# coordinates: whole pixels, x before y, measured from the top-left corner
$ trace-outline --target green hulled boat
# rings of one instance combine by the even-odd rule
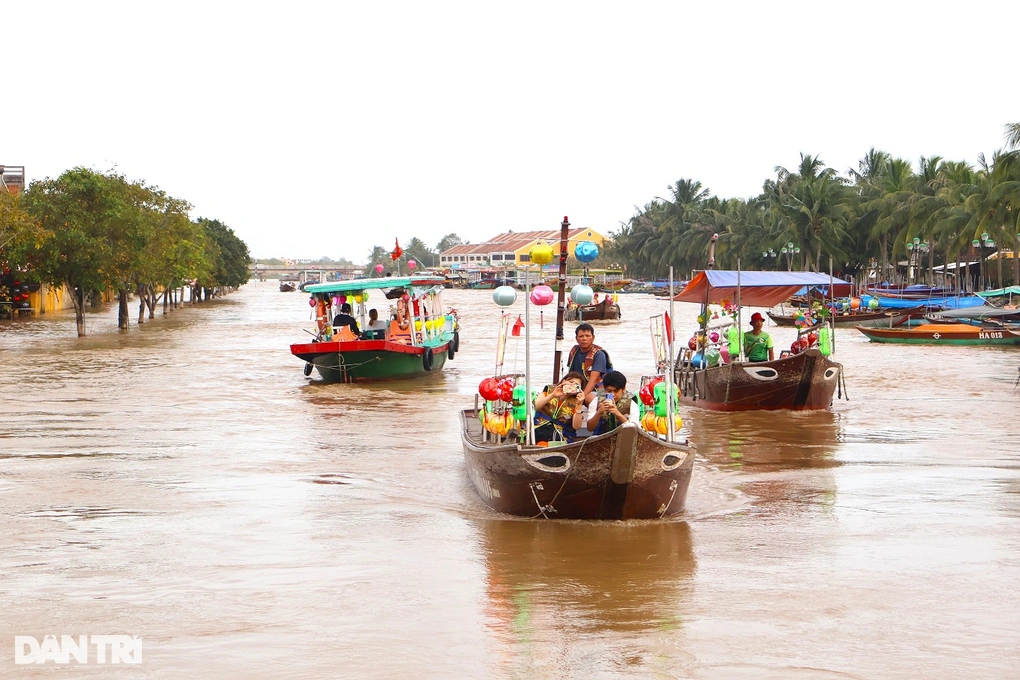
[[[1020,345],[1020,332],[1009,329],[1000,324],[986,324],[978,326],[965,323],[930,323],[914,327],[878,328],[856,327],[859,331],[868,337],[872,342],[902,344],[957,345]]]
[[[352,280],[310,285],[305,290],[312,295],[310,300],[316,311],[315,338],[311,342],[292,344],[290,348],[293,355],[305,361],[305,375],[310,375],[314,368],[326,382],[354,382],[418,377],[440,371],[459,349],[459,324],[454,310],[444,311],[441,298],[445,278],[432,276],[411,276]],[[355,335],[349,327],[333,328],[331,320],[344,303],[352,305],[352,314],[359,322],[360,335]],[[379,308],[380,316],[386,323],[386,329],[367,330],[368,309]],[[373,293],[379,294],[379,302],[375,302]]]

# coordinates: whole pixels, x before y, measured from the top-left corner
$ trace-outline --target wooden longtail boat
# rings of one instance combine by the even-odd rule
[[[597,303],[589,305],[581,305],[565,310],[564,317],[564,321],[588,321],[619,320],[622,315],[620,307],[618,303],[613,301],[611,295],[607,295]]]
[[[668,443],[645,432],[634,423],[627,423],[608,433],[553,447],[524,446],[517,443],[486,443],[476,410],[462,411],[462,440],[468,476],[482,500],[496,511],[524,517],[555,519],[654,519],[678,514],[684,510],[694,462],[694,448],[691,444]]]
[[[865,312],[836,313],[831,316],[831,323],[837,327],[851,328],[856,326],[871,327],[895,327],[903,324],[914,315],[920,315],[924,313],[924,307],[914,307],[916,308],[891,311]],[[768,315],[777,326],[790,327],[795,326],[796,317],[792,315],[783,315],[768,311]]]
[[[290,348],[292,354],[306,362],[305,375],[309,375],[314,368],[325,382],[352,382],[419,377],[441,371],[448,360],[452,360],[459,347],[459,323],[455,314],[443,312],[441,295],[444,285],[443,277],[424,276],[350,280],[307,286],[320,317],[313,342],[292,344]],[[382,291],[391,299],[398,299],[398,307],[403,305],[402,296],[407,295],[407,327],[403,330],[395,319],[386,330],[367,331],[367,309],[372,306],[366,298],[369,291]],[[338,309],[334,301],[342,296],[354,301],[362,335],[357,338],[347,326],[334,330],[330,322]]]
[[[280,292],[296,292],[296,283],[291,281],[280,281],[279,286]]]
[[[702,370],[687,366],[676,372],[683,402],[714,410],[726,411],[791,409],[796,410],[826,409],[830,407],[842,372],[842,366],[822,355],[818,349],[809,349],[802,352],[766,362],[742,362],[736,361]]]
[[[523,517],[553,519],[653,519],[676,515],[684,510],[694,461],[694,445],[678,442],[671,423],[664,439],[628,422],[607,433],[553,446],[536,446],[531,425],[531,377],[528,371],[525,376],[523,405],[527,408],[524,437],[504,436],[483,429],[478,408],[461,412],[461,436],[467,474],[480,498],[493,510]],[[552,383],[559,382],[563,334],[566,269],[569,223],[565,217],[561,225],[558,307]],[[663,420],[672,423],[673,413]],[[530,345],[526,345],[526,357],[530,355]],[[531,322],[525,320],[526,332]],[[530,313],[526,302],[525,314]]]
[[[858,327],[859,331],[868,337],[872,342],[900,344],[969,345],[1020,345],[1020,332],[1009,329],[1000,324],[986,323],[979,326],[963,323],[932,323],[909,328],[870,328]]]
[[[739,357],[733,355],[728,363],[721,362],[714,365],[706,359],[707,349],[700,349],[693,358],[688,350],[681,351],[675,362],[674,379],[680,387],[682,401],[691,405],[721,411],[790,409],[805,410],[829,408],[842,378],[842,366],[817,349],[809,349],[770,361],[760,362],[741,361]],[[847,283],[823,274],[804,272],[745,272],[714,270],[700,271],[674,299],[680,301],[702,303],[703,321],[701,332],[706,334],[708,305],[729,301],[739,306],[772,307],[787,299],[805,286]]]

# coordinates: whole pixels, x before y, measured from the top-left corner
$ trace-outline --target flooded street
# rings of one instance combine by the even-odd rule
[[[446,290],[462,321],[461,350],[442,373],[420,381],[332,386],[305,377],[288,344],[309,338],[307,295],[283,292],[270,280],[118,333],[115,308],[86,317],[90,336],[76,339],[73,313],[0,322],[0,394],[0,677],[328,678],[1010,678],[1020,666],[1020,389],[1014,389],[1020,351],[1004,348],[875,345],[855,330],[838,330],[835,358],[844,364],[848,397],[825,412],[719,413],[683,408],[684,429],[699,449],[685,513],[679,521],[593,523],[519,520],[493,513],[479,500],[465,475],[457,409],[470,407],[480,379],[492,374],[499,310],[488,291]],[[141,665],[14,665],[14,636],[133,634],[145,640]],[[647,319],[669,305],[648,295],[620,295],[624,321],[596,327],[596,340],[633,384],[653,367]],[[533,368],[546,380],[551,372],[555,308],[531,319]],[[677,303],[679,338],[684,343],[695,326],[696,307]],[[523,371],[524,341],[510,340],[506,369]],[[795,331],[767,325],[778,350],[789,346]]]

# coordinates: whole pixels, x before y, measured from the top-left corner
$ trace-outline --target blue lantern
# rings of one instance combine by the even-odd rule
[[[590,286],[583,284],[578,284],[573,287],[570,292],[570,297],[573,302],[578,305],[586,305],[590,304],[593,298],[593,290]]]
[[[599,248],[595,243],[588,241],[583,241],[578,243],[575,247],[574,255],[579,262],[587,264],[595,260],[599,255]]]
[[[495,303],[502,307],[507,307],[513,305],[516,300],[517,294],[515,288],[505,285],[504,286],[500,286],[493,290],[492,298]]]

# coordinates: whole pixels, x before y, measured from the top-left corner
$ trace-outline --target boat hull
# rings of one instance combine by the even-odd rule
[[[816,410],[830,408],[842,373],[842,366],[824,356],[816,349],[809,349],[803,352],[768,362],[734,362],[698,370],[686,365],[677,369],[676,376],[683,402],[693,406],[722,411],[763,410]]]
[[[832,316],[832,321],[835,326],[847,328],[860,326],[865,327],[896,327],[902,325],[913,315],[919,315],[924,313],[924,307],[917,307],[910,309],[905,309],[886,312],[872,312],[842,315],[836,314]],[[789,315],[781,315],[767,312],[769,316],[777,326],[792,327],[796,325],[796,317]]]
[[[475,410],[462,411],[462,443],[468,477],[481,499],[490,507],[499,512],[528,518],[620,520],[664,518],[683,512],[693,469],[694,447],[690,444],[671,444],[649,435],[630,422],[612,432],[556,447],[520,447],[515,444],[486,443]]]
[[[338,383],[408,379],[434,374],[442,370],[449,356],[449,342],[433,347],[431,368],[426,370],[425,348],[378,340],[345,342],[322,342],[290,345],[292,354],[309,363],[318,373],[325,382]]]
[[[858,330],[868,337],[872,342],[898,344],[955,345],[988,345],[1011,346],[1020,345],[1020,333],[1000,326],[992,328],[976,326],[965,323],[955,324],[928,324],[907,328],[894,328],[896,329],[858,327]]]
[[[604,299],[593,305],[584,305],[569,309],[564,312],[564,321],[588,321],[619,320],[621,317],[621,311],[619,305],[615,303],[610,299]]]

